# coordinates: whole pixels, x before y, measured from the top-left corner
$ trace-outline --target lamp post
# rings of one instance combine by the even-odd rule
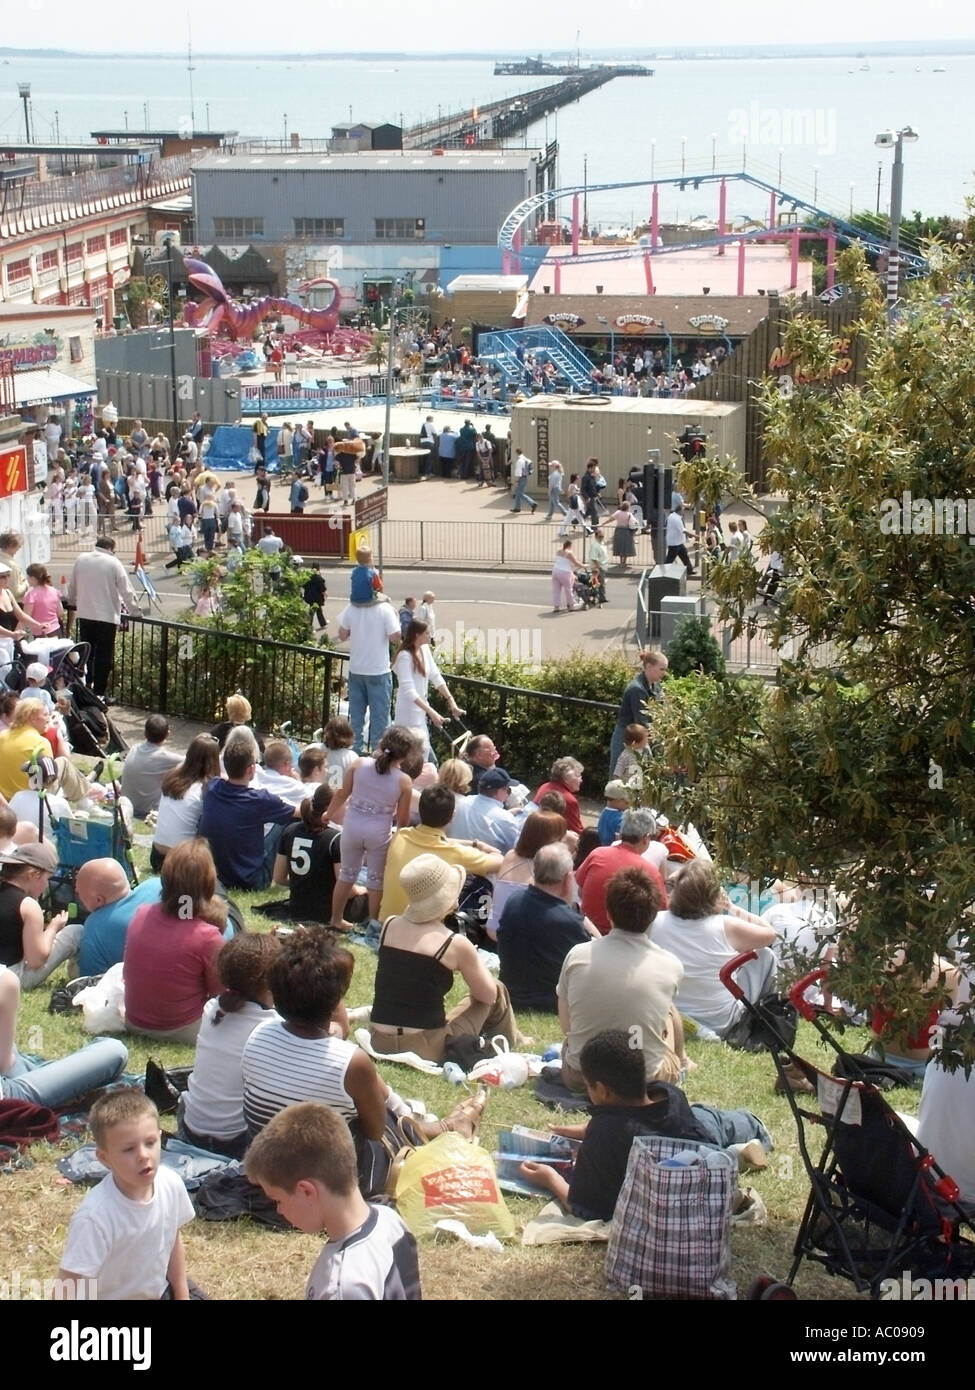
[[[166,250],[167,300],[169,331],[169,341],[173,446],[173,458],[179,447],[179,430],[176,361],[173,294],[173,279],[172,274],[174,238],[170,234],[163,237],[163,244]]]
[[[897,131],[889,130],[881,132],[875,137],[875,145],[879,148],[893,148],[894,154],[891,178],[890,217],[890,232],[887,274],[887,305],[892,305],[899,296],[899,232],[903,200],[903,146],[905,142],[915,143],[919,138],[912,126],[906,126]]]
[[[610,349],[611,359],[615,365],[615,331],[613,325],[606,316],[601,315],[597,315],[597,322],[606,327],[610,338]]]
[[[391,438],[391,412],[393,388],[393,354],[396,313],[406,305],[398,303],[409,292],[412,301],[412,282],[413,276],[411,271],[404,281],[395,282],[391,291],[387,348],[387,367],[386,396],[383,439],[383,487],[389,487],[389,455]]]
[[[32,144],[32,136],[30,118],[30,107],[31,83],[18,83],[18,93],[23,103],[26,144]]]

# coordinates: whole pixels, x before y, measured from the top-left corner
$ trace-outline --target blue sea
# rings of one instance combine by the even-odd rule
[[[620,77],[535,126],[520,139],[531,146],[557,136],[560,144],[559,184],[606,185],[743,168],[836,214],[878,207],[888,209],[892,152],[874,147],[877,132],[912,125],[921,139],[905,147],[904,214],[960,214],[975,189],[970,133],[975,115],[975,56],[932,57],[657,60],[653,78]],[[328,136],[333,125],[350,119],[413,124],[541,86],[538,78],[495,78],[487,60],[194,58],[192,109],[196,127],[270,138]],[[35,138],[82,140],[97,128],[176,128],[191,115],[190,78],[185,58],[100,56],[64,58],[12,57],[0,64],[0,139],[23,139],[23,117],[16,84],[30,81]],[[649,188],[617,188],[588,195],[590,225],[631,227],[649,217]],[[665,187],[660,212],[664,221],[716,215],[716,192]],[[729,188],[729,216],[762,216],[766,199],[744,184]]]

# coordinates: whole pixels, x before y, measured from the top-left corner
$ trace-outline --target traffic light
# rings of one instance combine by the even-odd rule
[[[700,427],[687,425],[684,430],[678,438],[679,451],[683,459],[687,462],[706,456],[707,444],[706,436]]]

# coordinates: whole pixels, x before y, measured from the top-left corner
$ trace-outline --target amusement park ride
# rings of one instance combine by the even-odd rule
[[[861,242],[869,253],[886,255],[890,248],[882,237],[858,226],[744,170],[729,172],[716,172],[597,185],[589,184],[552,189],[534,194],[517,205],[503,222],[497,241],[503,256],[503,273],[511,273],[526,262],[535,271],[548,253],[548,246],[524,243],[523,230],[542,209],[550,217],[553,204],[571,198],[571,252],[552,259],[556,294],[560,292],[560,267],[643,258],[648,295],[654,292],[651,258],[691,250],[712,249],[722,257],[728,247],[735,247],[738,255],[738,295],[744,295],[746,244],[785,240],[791,244],[791,286],[797,285],[800,242],[817,239],[827,243],[827,291],[835,284],[835,250],[837,243]],[[650,233],[637,244],[588,249],[580,255],[580,200],[595,193],[651,187]],[[662,186],[699,189],[706,184],[718,184],[717,235],[692,239],[665,245],[659,244],[659,191]],[[753,225],[746,230],[728,230],[727,193],[729,183],[744,183],[768,196],[768,217],[766,225]],[[908,276],[922,274],[927,264],[920,254],[899,251],[900,265]],[[796,219],[798,212],[805,213],[810,221],[802,227]]]

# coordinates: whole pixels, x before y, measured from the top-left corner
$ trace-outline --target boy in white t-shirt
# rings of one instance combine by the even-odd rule
[[[59,1272],[59,1298],[83,1297],[95,1280],[98,1300],[189,1300],[190,1295],[180,1228],[194,1218],[194,1210],[182,1181],[170,1170],[160,1166],[161,1136],[157,1108],[141,1090],[121,1088],[102,1097],[92,1106],[89,1119],[99,1161],[110,1170],[104,1179],[86,1195],[71,1221]]]
[[[416,1240],[393,1208],[366,1203],[358,1188],[355,1146],[347,1124],[339,1114],[321,1103],[307,1102],[286,1107],[268,1122],[251,1144],[245,1159],[245,1171],[252,1183],[259,1184],[284,1217],[300,1231],[309,1234],[327,1231],[329,1237],[307,1281],[306,1298],[310,1300],[404,1301],[421,1299]]]

